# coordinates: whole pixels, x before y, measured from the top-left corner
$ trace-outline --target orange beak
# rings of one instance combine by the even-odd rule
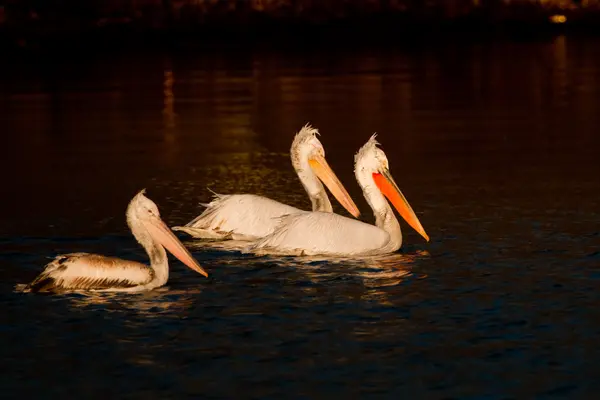
[[[373,173],[373,178],[376,185],[385,197],[391,202],[402,217],[409,225],[428,241],[429,241],[429,237],[426,233],[419,220],[409,204],[407,200],[400,190],[387,169],[384,169],[382,173]]]
[[[325,184],[331,193],[337,200],[349,213],[358,218],[360,216],[360,212],[348,193],[328,164],[324,157],[319,155],[315,155],[308,161],[310,166],[319,179]]]
[[[185,247],[159,217],[151,217],[150,221],[144,221],[144,224],[151,236],[155,239],[171,253],[183,263],[191,269],[201,274],[206,277],[208,277],[208,273],[202,268]]]

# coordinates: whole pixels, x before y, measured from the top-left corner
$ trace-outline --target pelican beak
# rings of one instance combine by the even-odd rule
[[[429,237],[426,233],[419,220],[409,204],[407,200],[398,187],[388,169],[383,169],[381,173],[373,173],[373,178],[376,185],[385,197],[391,202],[402,217],[409,225],[428,241],[429,241]]]
[[[208,273],[203,269],[186,248],[160,218],[153,216],[151,216],[149,220],[145,220],[144,224],[151,236],[179,260],[191,269],[201,274],[206,277],[208,277]]]
[[[324,183],[332,194],[338,201],[349,213],[358,218],[360,216],[360,212],[350,196],[335,174],[332,170],[323,156],[317,154],[311,157],[308,161],[310,166],[319,179]]]

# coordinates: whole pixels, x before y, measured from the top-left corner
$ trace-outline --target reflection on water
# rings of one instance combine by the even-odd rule
[[[135,294],[128,296],[122,294],[106,293],[80,293],[69,296],[73,310],[78,310],[84,312],[92,312],[100,310],[103,312],[114,313],[121,313],[131,311],[135,312],[139,318],[184,318],[188,309],[192,307],[194,303],[193,299],[197,296],[201,289],[199,288],[186,290],[172,289],[167,286],[159,288],[150,292]]]
[[[2,358],[11,367],[3,382],[4,394],[65,396],[168,397],[192,396],[280,398],[290,392],[302,397],[381,395],[385,397],[481,398],[578,396],[595,392],[599,296],[598,243],[600,221],[598,108],[600,104],[600,43],[597,39],[559,36],[545,41],[449,43],[441,47],[282,52],[260,50],[133,56],[22,65],[0,64],[0,122],[7,151],[0,160],[4,175],[0,213],[0,296],[5,308],[1,322]],[[205,280],[172,259],[169,285],[157,291],[133,295],[83,295],[41,296],[13,293],[14,285],[30,281],[56,253],[86,251],[146,262],[147,257],[127,229],[123,212],[132,195],[145,186],[169,226],[184,224],[201,212],[212,193],[256,193],[308,210],[311,205],[291,166],[288,152],[294,133],[308,121],[320,130],[329,162],[362,211],[362,221],[374,222],[353,175],[353,154],[375,131],[389,159],[391,170],[430,235],[428,244],[402,222],[404,247],[395,255],[364,259],[281,258],[244,256],[234,249],[188,242],[192,253],[211,275]],[[333,209],[346,214],[336,202]]]
[[[596,142],[598,92],[595,43],[581,43],[561,36],[547,43],[500,43],[452,46],[441,49],[330,54],[295,53],[287,57],[267,53],[136,59],[49,68],[43,73],[31,68],[4,75],[0,121],[15,150],[2,160],[6,168],[22,164],[19,174],[11,174],[5,187],[8,206],[0,210],[0,217],[9,232],[27,235],[48,231],[46,224],[24,221],[25,209],[41,218],[48,212],[34,205],[38,193],[60,193],[60,201],[47,205],[53,209],[53,224],[64,228],[64,234],[83,227],[72,215],[73,208],[85,211],[88,226],[111,215],[121,215],[122,202],[138,189],[146,186],[160,197],[172,197],[177,217],[197,215],[196,203],[211,196],[206,187],[225,193],[234,191],[270,194],[283,201],[305,207],[306,203],[290,167],[287,153],[293,133],[308,120],[321,130],[328,156],[355,198],[366,207],[352,174],[352,154],[376,130],[409,196],[416,205],[440,201],[443,195],[456,196],[456,181],[467,178],[476,187],[491,187],[501,191],[524,188],[512,178],[517,174],[527,177],[540,198],[549,196],[550,175],[560,188],[574,174],[583,174],[591,185],[598,168],[592,150]],[[119,219],[114,218],[103,229],[123,229]],[[465,200],[453,196],[444,202],[452,204]]]

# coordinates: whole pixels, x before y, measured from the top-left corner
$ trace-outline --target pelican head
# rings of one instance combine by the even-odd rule
[[[389,163],[387,157],[382,149],[378,147],[379,144],[376,139],[376,134],[373,134],[366,144],[361,147],[355,157],[355,174],[358,181],[366,192],[373,190],[372,183],[390,201],[405,221],[422,236],[429,242],[429,238],[416,215],[409,204],[407,200],[395,182],[389,170]]]
[[[307,124],[295,135],[290,152],[293,165],[301,179],[302,182],[311,198],[320,196],[323,189],[321,182],[325,185],[342,206],[351,214],[356,217],[360,216],[360,212],[348,193],[326,161],[324,148],[317,136],[319,134],[318,130]],[[318,178],[314,180],[314,175]]]
[[[160,245],[166,249],[183,263],[191,269],[207,277],[208,273],[202,268],[185,247],[177,238],[161,219],[158,208],[154,202],[145,196],[145,188],[135,195],[130,202],[126,213],[128,225],[143,246],[147,248],[151,244]]]

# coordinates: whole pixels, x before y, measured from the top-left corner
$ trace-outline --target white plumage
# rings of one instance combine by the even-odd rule
[[[280,218],[280,223],[273,233],[250,244],[243,252],[259,254],[300,255],[325,255],[336,256],[359,255],[374,255],[394,252],[400,248],[402,243],[402,235],[399,223],[385,197],[389,198],[404,219],[425,238],[429,239],[415,214],[389,173],[388,159],[379,147],[374,134],[355,156],[355,175],[367,201],[373,210],[377,223],[373,225],[332,213],[312,212],[294,213]]]
[[[185,232],[195,238],[229,240],[254,240],[267,235],[273,232],[278,222],[276,218],[286,214],[302,212],[302,210],[265,197],[251,194],[243,194],[225,195],[215,194],[213,201],[206,205],[206,210],[199,216],[182,227],[173,227],[173,230]],[[322,182],[327,186],[334,196],[352,215],[356,216],[360,214],[356,206],[325,160],[324,149],[317,137],[318,131],[307,124],[296,135],[292,144],[290,152],[292,164],[312,203],[312,210],[332,213],[332,207]]]
[[[274,232],[268,236],[259,240],[249,248],[251,253],[260,254],[301,255],[323,255],[380,254],[382,249],[390,242],[390,234],[377,226],[366,224],[360,221],[331,213],[315,212],[303,212],[280,217],[280,224]]]
[[[201,215],[183,227],[174,227],[173,230],[183,231],[196,238],[217,239],[251,240],[265,236],[272,233],[277,224],[276,217],[291,213],[302,212],[302,210],[262,196],[250,194],[222,195],[215,194],[214,200],[207,205],[207,209]]]

